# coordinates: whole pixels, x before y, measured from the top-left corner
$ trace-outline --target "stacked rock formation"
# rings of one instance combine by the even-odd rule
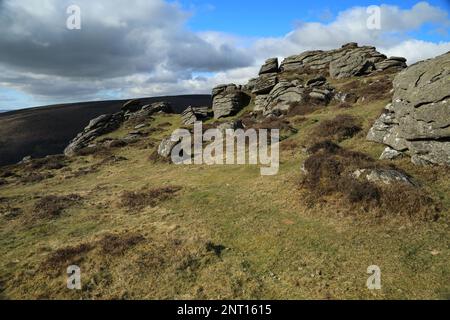
[[[384,112],[372,127],[368,135],[369,140],[382,143],[389,146],[383,154],[383,158],[393,158],[405,153],[410,155],[413,163],[421,165],[428,164],[450,164],[450,52],[435,58],[417,63],[397,75],[394,80],[394,93],[392,102],[386,108]]]
[[[250,97],[239,87],[233,84],[219,86],[213,89],[212,95],[213,99],[213,107],[214,117],[217,119],[224,117],[235,115],[237,113],[250,102]]]
[[[284,59],[278,68],[278,59],[274,58],[267,60],[261,68],[259,77],[249,81],[244,88],[255,95],[254,102],[255,106],[254,111],[262,112],[264,116],[274,115],[286,112],[293,103],[301,103],[306,97],[318,100],[325,104],[334,98],[342,102],[346,99],[346,95],[336,92],[327,82],[327,77],[338,79],[365,75],[390,69],[400,70],[406,67],[406,59],[398,57],[387,58],[373,47],[366,46],[360,47],[355,43],[349,43],[336,50],[324,51],[319,50],[304,52],[298,55],[291,56]],[[298,76],[305,76],[307,81],[299,81]]]

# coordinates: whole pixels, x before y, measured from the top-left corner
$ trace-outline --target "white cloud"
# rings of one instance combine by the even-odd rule
[[[82,11],[82,31],[71,31],[65,30],[66,8],[73,1],[65,0],[0,0],[0,82],[1,86],[16,89],[33,96],[39,104],[44,103],[95,99],[110,95],[120,97],[194,93],[209,93],[213,86],[223,83],[244,83],[250,78],[256,76],[260,65],[267,58],[275,56],[281,58],[307,50],[337,48],[348,42],[358,42],[362,45],[373,45],[387,55],[405,56],[411,63],[438,55],[450,50],[450,42],[435,43],[411,38],[409,33],[431,23],[438,29],[447,29],[450,23],[446,12],[425,2],[420,2],[408,10],[389,5],[381,5],[381,30],[367,30],[368,14],[365,7],[353,7],[338,13],[333,21],[301,23],[283,37],[253,39],[216,31],[192,32],[185,25],[192,13],[183,10],[176,4],[158,0],[130,0],[126,2],[119,0],[98,1],[76,0]]]
[[[418,40],[410,40],[404,41],[398,44],[388,48],[380,48],[386,55],[391,56],[399,56],[406,57],[411,64],[415,62],[431,58],[436,56],[450,51],[450,42],[443,42],[435,43]]]

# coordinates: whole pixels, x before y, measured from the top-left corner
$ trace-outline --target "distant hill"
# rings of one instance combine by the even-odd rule
[[[26,156],[41,157],[48,155],[61,153],[70,140],[88,124],[91,119],[103,114],[114,113],[118,111],[126,100],[117,100],[113,101],[86,102],[48,106],[4,112],[0,113],[0,165],[16,163]],[[185,95],[183,96],[173,96],[142,98],[143,103],[151,103],[161,101],[168,101],[177,113],[182,112],[188,105],[199,106],[211,106],[211,95]]]

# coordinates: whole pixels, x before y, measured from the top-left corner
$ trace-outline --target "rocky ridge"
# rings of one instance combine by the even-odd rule
[[[225,84],[215,87],[212,91],[212,110],[215,120],[234,116],[253,101],[253,108],[250,115],[255,123],[271,118],[283,117],[296,106],[303,104],[315,104],[326,106],[333,100],[342,103],[359,99],[351,93],[339,91],[330,84],[329,79],[343,79],[373,75],[381,72],[398,73],[394,81],[394,96],[392,102],[372,127],[368,135],[369,140],[386,144],[388,148],[383,152],[382,159],[394,159],[408,153],[415,164],[435,164],[450,163],[450,124],[449,95],[448,90],[450,79],[449,54],[416,64],[406,69],[406,59],[399,57],[387,57],[370,46],[359,46],[355,43],[349,43],[336,50],[324,51],[319,50],[306,52],[285,58],[280,65],[277,58],[270,58],[261,66],[258,77],[250,80],[246,85]],[[138,123],[158,112],[170,112],[170,106],[163,102],[142,106],[139,100],[131,100],[124,104],[121,112],[111,115],[104,115],[92,120],[90,124],[74,139],[66,149],[66,155],[73,155],[79,150],[89,145],[96,137],[115,130],[125,121],[133,121]],[[197,121],[205,121],[211,117],[208,107],[199,107],[189,106],[181,114],[183,126],[191,126]],[[163,147],[160,154],[166,156],[170,148]],[[218,121],[217,126],[225,124]]]
[[[333,97],[345,103],[346,95],[335,91],[333,87],[327,83],[327,78],[340,79],[368,75],[390,69],[397,71],[406,68],[406,59],[398,57],[388,58],[377,51],[375,47],[366,46],[360,47],[355,43],[349,43],[336,50],[324,51],[318,50],[305,52],[298,55],[290,56],[283,60],[279,67],[277,58],[268,59],[261,68],[258,78],[251,79],[243,88],[255,96],[254,101],[255,107],[254,111],[261,112],[264,116],[285,113],[291,108],[292,104],[304,101],[306,97],[317,100],[326,105]],[[297,76],[303,75],[303,79]]]
[[[171,112],[171,108],[169,104],[165,102],[159,102],[148,105],[142,105],[141,101],[134,99],[125,103],[120,112],[113,114],[108,114],[102,115],[90,121],[90,122],[69,144],[64,151],[65,156],[75,156],[81,150],[89,146],[96,138],[116,130],[126,121],[141,122],[150,117],[154,114],[160,112]]]

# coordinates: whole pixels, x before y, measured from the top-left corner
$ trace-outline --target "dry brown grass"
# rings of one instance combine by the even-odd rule
[[[104,236],[98,243],[100,247],[103,254],[114,255],[122,255],[128,250],[140,243],[146,240],[141,234],[132,233],[130,234],[123,234],[119,235],[115,234],[109,234]]]
[[[94,146],[86,147],[77,151],[77,155],[80,156],[89,156],[91,155],[98,158],[104,158],[108,157],[112,155],[112,151],[104,146],[102,145],[98,145]]]
[[[36,170],[40,169],[51,170],[57,170],[63,168],[67,166],[68,159],[63,155],[55,155],[51,156],[48,156],[44,158],[30,160],[32,161],[24,166],[28,169]]]
[[[343,91],[354,95],[360,98],[364,98],[364,103],[367,103],[378,100],[383,100],[388,98],[392,95],[391,91],[393,87],[391,77],[387,75],[375,80],[367,79],[364,80],[360,79],[356,79],[344,85],[341,89]]]
[[[436,220],[441,206],[422,188],[396,183],[389,185],[381,185],[366,181],[358,180],[351,175],[357,169],[394,169],[404,173],[405,172],[392,165],[387,166],[376,161],[365,154],[344,149],[330,141],[323,141],[312,146],[307,150],[313,154],[304,162],[305,175],[300,183],[302,188],[309,190],[308,203],[312,206],[330,196],[339,196],[341,204],[346,210],[356,212],[362,211],[366,212],[370,211],[380,216],[393,215],[405,216],[416,219],[425,220]]]
[[[74,194],[64,196],[58,196],[52,195],[46,196],[37,201],[34,206],[33,211],[33,217],[41,219],[53,219],[59,217],[64,210],[72,205],[77,202],[81,200],[81,196]]]
[[[5,168],[0,168],[0,178],[6,178],[14,176],[14,172],[9,169]]]
[[[175,196],[177,192],[181,190],[181,187],[177,186],[167,186],[165,187],[160,187],[138,192],[127,191],[123,193],[120,198],[120,206],[130,209],[141,209],[147,206],[155,207],[159,203],[163,201],[169,200]]]
[[[93,249],[93,245],[83,243],[75,246],[71,246],[64,248],[59,249],[49,254],[49,255],[42,265],[41,268],[47,271],[59,271],[63,268],[66,268],[70,265],[79,264],[82,260],[84,255],[88,252]]]
[[[165,158],[161,156],[158,152],[157,148],[156,146],[148,158],[149,161],[154,164],[159,163],[170,163],[171,161],[170,156],[169,158]]]
[[[287,116],[291,117],[296,116],[302,116],[307,115],[322,109],[326,107],[327,103],[323,101],[311,98],[310,98],[308,94],[305,94],[303,99],[301,100],[303,101],[296,101],[291,103],[289,109],[287,113]]]
[[[290,139],[289,139],[281,142],[280,145],[281,150],[286,151],[294,151],[299,149],[300,147],[298,142],[294,140]]]
[[[336,107],[336,108],[341,109],[349,109],[353,107],[354,106],[350,103],[346,102],[341,102],[337,104]]]
[[[53,174],[44,172],[45,173],[31,173],[27,175],[20,178],[20,182],[27,184],[31,184],[35,183],[40,182],[47,179],[53,178],[54,176]]]
[[[354,116],[348,115],[343,114],[341,115],[337,115],[334,119],[322,121],[316,128],[313,133],[313,137],[319,137],[323,139],[329,139],[340,142],[340,141],[351,138],[362,130],[358,120]]]

